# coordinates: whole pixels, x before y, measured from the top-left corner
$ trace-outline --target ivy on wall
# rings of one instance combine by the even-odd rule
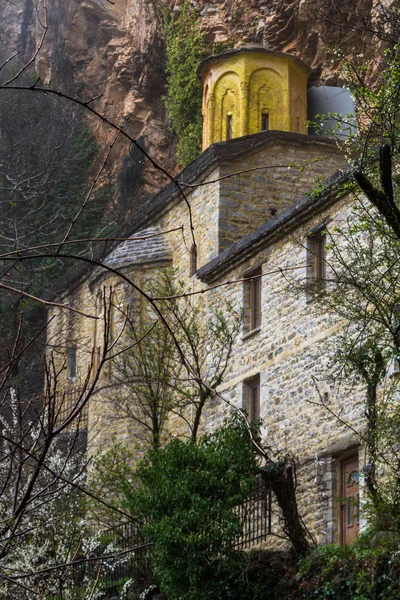
[[[177,138],[177,159],[184,166],[196,158],[201,152],[202,132],[202,84],[197,74],[198,66],[205,53],[206,45],[204,33],[200,29],[198,18],[198,12],[189,0],[185,0],[180,4],[179,11],[175,12],[171,8],[163,10],[163,23],[166,47],[166,62],[167,92],[165,98],[165,102],[168,113],[168,119],[170,128]]]

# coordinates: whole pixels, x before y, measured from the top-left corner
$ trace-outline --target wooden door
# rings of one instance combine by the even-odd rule
[[[359,467],[358,458],[353,456],[347,459],[342,460],[341,465],[341,509],[340,522],[341,544],[346,545],[351,544],[357,538],[359,531]]]

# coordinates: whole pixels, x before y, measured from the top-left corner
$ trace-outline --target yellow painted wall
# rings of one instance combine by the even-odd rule
[[[307,83],[309,70],[300,60],[290,55],[269,51],[263,48],[243,48],[212,57],[203,63],[202,74],[204,88],[203,101],[203,150],[213,143],[263,131],[263,115],[268,121],[268,129],[307,134]]]

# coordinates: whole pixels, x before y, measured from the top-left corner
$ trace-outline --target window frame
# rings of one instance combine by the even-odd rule
[[[77,346],[75,345],[69,345],[68,348],[68,377],[70,381],[74,381],[76,380],[78,375],[77,358]]]
[[[263,131],[268,131],[270,130],[269,123],[269,113],[266,111],[262,111],[261,114],[261,119],[260,130]]]
[[[261,392],[260,373],[250,378],[243,381],[243,399],[242,404],[243,408],[247,411],[250,422],[255,422],[260,419],[261,405]]]
[[[261,309],[261,278],[262,274],[261,269],[257,273],[255,278],[250,280],[249,284],[250,286],[250,327],[252,331],[259,329],[261,325],[261,320],[262,316]]]
[[[360,533],[360,514],[359,510],[360,502],[360,495],[361,487],[358,481],[358,503],[357,501],[358,511],[357,516],[353,516],[351,525],[348,521],[348,513],[346,509],[349,505],[348,499],[352,497],[351,495],[346,496],[346,475],[345,466],[352,462],[357,463],[358,469],[358,474],[360,474],[360,463],[358,450],[353,450],[338,457],[337,477],[338,497],[338,543],[343,546],[353,542]],[[347,532],[354,527],[356,528],[351,532],[356,531],[355,536],[349,540]]]
[[[251,335],[251,334],[260,330],[262,323],[262,264],[246,272],[243,276],[244,280],[243,291],[243,307],[244,311],[243,332],[244,336]]]
[[[233,139],[233,116],[232,112],[229,111],[226,115],[226,125],[225,123],[226,129],[226,135],[225,137],[226,141]]]
[[[307,271],[306,275],[307,281],[307,289],[309,293],[321,293],[326,287],[327,261],[326,253],[327,231],[327,221],[324,221],[323,223],[309,231],[306,236],[306,267]]]

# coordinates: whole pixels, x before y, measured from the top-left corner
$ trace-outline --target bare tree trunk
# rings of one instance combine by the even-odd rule
[[[266,468],[262,470],[262,476],[265,485],[271,488],[274,493],[283,516],[285,532],[291,542],[293,550],[299,557],[308,554],[310,550],[309,536],[300,516],[298,509],[296,495],[295,466],[291,461],[286,460],[279,463],[271,462]]]

